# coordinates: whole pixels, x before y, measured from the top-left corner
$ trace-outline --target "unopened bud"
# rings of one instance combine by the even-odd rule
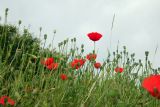
[[[84,49],[81,49],[82,54],[84,51]]]
[[[22,22],[20,19],[18,23],[20,26]]]
[[[64,46],[67,42],[66,39],[65,41],[64,39]]]
[[[9,9],[7,7],[5,10],[5,15],[9,15],[8,14]]]
[[[113,55],[115,55],[115,52],[113,52]]]
[[[61,45],[61,43],[58,43],[58,47],[62,46]]]
[[[44,38],[46,41],[47,37],[47,34],[44,34]]]
[[[123,46],[123,49],[126,50],[126,46]]]
[[[42,31],[42,27],[39,28],[40,32]]]
[[[54,34],[56,34],[56,30],[54,30]]]
[[[84,48],[84,45],[82,43],[81,48]]]
[[[149,55],[149,51],[145,51],[145,55],[148,56]]]

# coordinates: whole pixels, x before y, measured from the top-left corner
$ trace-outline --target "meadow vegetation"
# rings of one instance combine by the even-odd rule
[[[106,60],[103,62],[96,62],[97,54],[93,46],[93,51],[85,55],[84,45],[78,46],[76,44],[77,39],[75,38],[67,39],[59,43],[56,49],[53,48],[53,41],[48,47],[46,46],[47,34],[41,34],[42,28],[39,29],[40,33],[35,39],[28,29],[24,29],[22,33],[19,31],[21,27],[21,21],[19,21],[17,25],[11,25],[7,23],[8,9],[6,9],[5,14],[5,22],[2,24],[0,24],[0,106],[30,107],[160,107],[160,86],[155,86],[152,88],[156,88],[158,95],[153,95],[152,90],[147,90],[145,86],[146,85],[142,86],[143,80],[151,75],[158,75],[160,72],[160,68],[153,68],[151,62],[148,58],[149,52],[147,51],[144,53],[145,59],[136,59],[135,53],[130,54],[127,50],[126,45],[122,49],[118,49],[113,52],[108,51],[108,54],[106,54]],[[92,39],[88,34],[89,39],[95,44],[101,37]],[[98,33],[89,33],[92,35],[98,35]],[[45,38],[42,40],[39,38],[43,36]],[[56,31],[54,31],[53,35],[56,35]],[[5,104],[2,102],[5,98]],[[41,44],[43,40],[43,46]],[[159,83],[160,85],[160,78]]]

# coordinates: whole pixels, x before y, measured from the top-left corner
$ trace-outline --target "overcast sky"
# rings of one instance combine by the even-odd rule
[[[136,52],[136,58],[144,59],[145,56],[144,53],[146,50],[150,51],[150,59],[155,67],[160,66],[160,47],[159,47],[154,59],[154,53],[157,45],[160,45],[160,0],[0,0],[0,15],[2,19],[0,23],[2,23],[4,16],[4,12],[5,8],[9,7],[9,15],[8,19],[9,23],[16,24],[18,23],[18,20],[22,20],[22,27],[25,26],[27,27],[30,26],[30,31],[38,35],[39,33],[39,27],[42,26],[43,30],[43,35],[44,33],[48,34],[48,43],[50,43],[53,35],[53,30],[56,29],[57,33],[55,39],[55,46],[59,42],[67,38],[76,37],[79,45],[83,43],[85,46],[86,53],[91,52],[93,44],[88,38],[85,34],[95,31],[101,33],[104,37],[99,41],[97,42],[96,47],[99,50],[98,55],[98,60],[101,61],[107,57],[107,48],[112,51],[116,48],[119,39],[119,44],[120,50],[125,45],[130,53]],[[114,13],[115,13],[115,20],[112,34],[111,38],[111,25]],[[110,47],[110,37],[112,41]]]

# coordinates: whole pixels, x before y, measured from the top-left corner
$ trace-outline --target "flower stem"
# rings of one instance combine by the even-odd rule
[[[95,53],[95,40],[94,43],[94,49],[93,53]]]

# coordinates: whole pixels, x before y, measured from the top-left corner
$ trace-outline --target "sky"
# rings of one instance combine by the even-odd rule
[[[78,46],[84,43],[85,47],[85,53],[92,52],[93,48],[93,42],[88,39],[87,34],[91,32],[100,32],[103,36],[96,44],[96,48],[98,51],[98,61],[103,61],[107,56],[107,48],[112,52],[117,48],[117,43],[121,51],[125,45],[128,51],[136,54],[136,59],[145,59],[145,51],[149,51],[149,57],[154,67],[160,67],[160,29],[159,31],[160,25],[160,0],[0,0],[0,15],[1,19],[0,23],[4,23],[4,14],[5,8],[9,8],[8,22],[17,25],[18,21],[22,19],[22,28],[29,28],[30,32],[34,33],[35,37],[39,35],[39,27],[43,26],[42,27],[42,33],[48,35],[47,43],[50,44],[53,36],[53,31],[55,30],[57,31],[54,42],[54,45],[57,46],[57,44],[65,39],[70,38],[76,37]],[[114,13],[115,15],[114,25],[111,33],[111,27]],[[155,53],[156,47],[158,47],[156,54]]]

